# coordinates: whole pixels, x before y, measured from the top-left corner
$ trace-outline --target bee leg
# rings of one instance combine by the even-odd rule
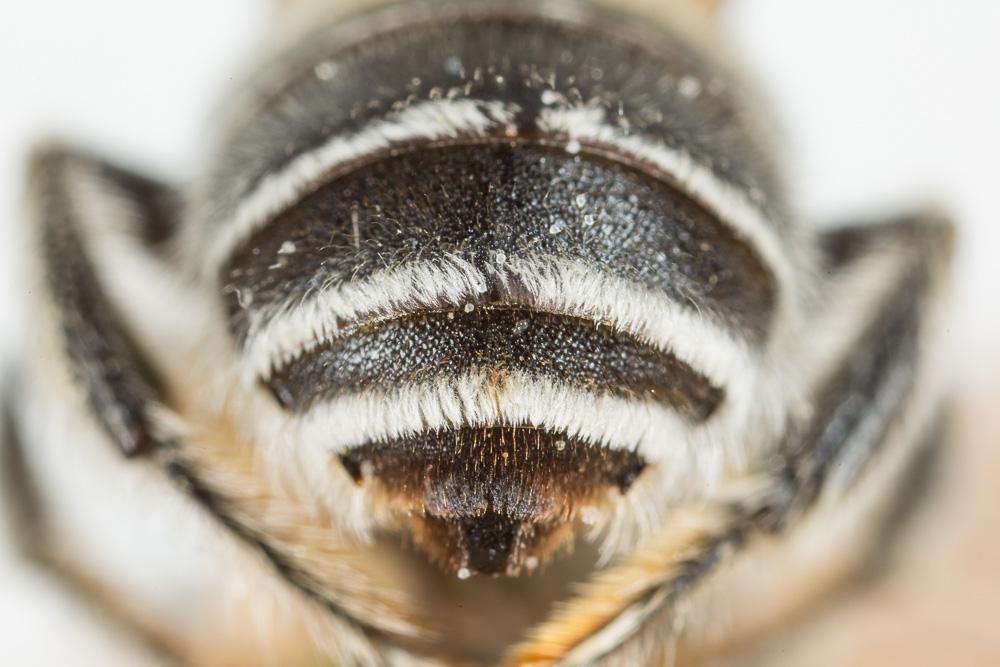
[[[152,255],[163,251],[173,232],[175,198],[171,190],[157,183],[86,154],[59,146],[49,146],[34,152],[27,169],[27,265],[30,269],[29,296],[33,325],[20,366],[5,373],[3,471],[0,482],[11,543],[20,557],[12,566],[23,572],[21,579],[34,582],[45,593],[32,597],[28,606],[42,605],[47,621],[56,626],[71,618],[67,641],[76,644],[84,661],[105,655],[109,662],[142,665],[176,664],[167,650],[143,632],[115,605],[108,605],[65,561],[50,523],[51,489],[39,473],[38,425],[51,430],[65,408],[69,424],[79,416],[98,425],[108,449],[125,458],[144,457],[158,446],[147,409],[158,396],[158,382],[101,286],[97,271],[90,261],[90,240],[98,230],[86,228],[82,220],[90,217],[128,236]],[[67,449],[76,446],[72,429],[65,434]],[[54,405],[69,395],[79,400],[58,407]],[[49,650],[39,646],[35,659]]]
[[[875,225],[845,227],[828,233],[823,240],[825,284],[816,299],[812,321],[808,323],[798,354],[801,363],[811,363],[808,388],[810,408],[791,428],[778,449],[777,463],[740,480],[717,503],[674,510],[664,530],[641,549],[587,583],[577,596],[511,654],[508,665],[647,664],[651,648],[664,643],[649,640],[647,633],[681,635],[684,613],[695,594],[725,564],[771,533],[790,533],[825,496],[849,493],[877,468],[909,459],[938,414],[931,362],[924,358],[924,340],[933,335],[938,294],[945,284],[952,244],[951,226],[931,216],[915,216]]]
[[[37,277],[61,334],[62,347],[75,381],[81,386],[96,419],[119,450],[128,457],[147,454],[158,445],[150,422],[149,409],[160,394],[160,383],[124,325],[122,317],[102,287],[98,271],[89,257],[94,236],[103,232],[96,224],[134,238],[152,255],[163,248],[174,232],[176,198],[165,186],[87,155],[58,146],[37,151],[29,165],[29,213],[33,219],[29,232],[37,262]]]
[[[782,520],[808,509],[823,495],[847,494],[894,441],[905,440],[896,447],[907,452],[926,440],[924,432],[933,428],[940,402],[933,361],[926,358],[926,342],[934,338],[939,297],[945,286],[953,245],[953,232],[950,224],[931,215],[896,219],[882,224],[844,227],[828,233],[823,240],[827,271],[844,272],[848,266],[876,258],[883,269],[854,288],[880,292],[865,315],[857,317],[858,323],[830,351],[835,362],[812,386],[812,416],[791,429],[783,448],[784,476],[790,482],[790,504],[779,512],[786,515]]]
[[[161,550],[174,548],[173,543],[138,545],[137,556],[106,556],[103,544],[113,531],[120,541],[135,542],[153,529],[147,527],[169,515],[181,530],[196,531],[217,560],[185,552],[177,558],[195,558],[201,582],[236,576],[261,582],[263,605],[286,597],[295,606],[282,630],[293,635],[323,635],[315,644],[305,637],[303,646],[343,662],[376,665],[383,662],[376,644],[383,635],[364,621],[343,592],[359,582],[331,567],[336,580],[320,583],[305,575],[297,563],[294,511],[307,516],[305,508],[284,506],[279,514],[292,524],[276,527],[259,522],[241,503],[269,503],[274,481],[259,469],[252,449],[227,430],[191,438],[184,416],[173,411],[179,361],[171,356],[162,332],[150,333],[165,320],[191,329],[198,308],[178,299],[191,295],[172,260],[177,233],[177,197],[169,188],[88,155],[58,146],[39,151],[30,163],[28,197],[30,256],[36,326],[26,357],[24,406],[29,473],[44,498],[42,549],[67,538],[75,550],[77,540],[98,554],[94,563],[71,557],[65,568],[83,580],[99,574],[102,587],[112,592],[100,601],[131,618],[137,616],[131,590],[113,579],[123,557],[133,571],[121,581],[158,579],[163,573],[143,570],[145,560],[162,564]],[[222,589],[203,585],[195,590],[202,602],[166,600],[154,620],[135,623],[140,634],[175,633],[170,604],[211,605]],[[334,561],[348,549],[332,531],[317,531]],[[201,649],[189,637],[156,636],[184,654]],[[80,530],[78,514],[89,513],[107,524]],[[67,510],[63,489],[80,489],[86,496],[69,499],[79,510]],[[239,664],[260,658],[241,640]],[[388,613],[379,615],[372,623],[400,627]],[[169,598],[169,584],[146,596]],[[189,573],[171,570],[171,576],[186,578]],[[194,584],[183,578],[177,590]]]

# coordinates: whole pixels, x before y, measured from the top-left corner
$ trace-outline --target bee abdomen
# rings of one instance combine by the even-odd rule
[[[491,287],[507,288],[507,298],[516,301],[526,290],[501,277],[516,271],[524,261],[577,266],[637,285],[680,305],[696,308],[742,336],[758,342],[766,336],[775,301],[773,278],[757,254],[721,223],[680,192],[637,171],[601,157],[569,155],[561,149],[506,143],[456,147],[416,149],[355,170],[323,187],[258,232],[227,267],[231,321],[240,338],[247,336],[252,321],[264,326],[302,296],[323,288],[370,279],[393,269],[417,265],[439,266],[458,258],[484,273],[483,294]],[[241,302],[240,295],[253,292],[253,303]],[[464,300],[479,301],[479,294],[465,294]],[[388,304],[372,303],[371,310],[385,309]]]
[[[403,503],[402,515],[421,518],[407,527],[431,555],[455,568],[516,575],[526,554],[541,560],[567,539],[575,513],[558,511],[608,494],[597,456],[568,462],[548,450],[571,439],[581,452],[661,464],[722,413],[739,420],[753,397],[765,350],[791,289],[795,250],[768,157],[731,92],[737,84],[679,34],[651,29],[580,1],[542,5],[516,2],[407,3],[345,21],[287,55],[244,101],[248,109],[230,131],[210,182],[201,259],[223,284],[230,330],[253,376],[267,384],[291,423],[301,424],[350,470],[360,456],[378,469],[385,489],[418,484],[407,475],[448,468],[447,447],[424,447],[426,439],[442,437],[496,474],[496,487],[512,492],[461,510],[452,505],[481,487],[484,478],[459,465],[436,492]],[[508,467],[499,459],[522,433],[547,434],[535,444],[578,481],[572,493],[548,479],[532,477],[543,456]],[[528,495],[548,507],[544,512],[521,511]]]

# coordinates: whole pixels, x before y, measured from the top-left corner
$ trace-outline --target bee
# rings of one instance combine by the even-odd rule
[[[905,490],[941,419],[942,375],[935,353],[954,235],[947,219],[927,211],[821,229],[804,223],[788,199],[770,118],[704,18],[705,4],[639,7],[606,0],[374,0],[336,5],[293,3],[272,48],[225,98],[205,168],[179,185],[167,184],[68,145],[45,145],[31,157],[26,201],[32,336],[7,398],[6,489],[22,515],[20,541],[41,566],[149,649],[150,660],[197,665],[695,665],[734,654],[856,572],[888,537],[885,518],[900,503],[916,502]]]

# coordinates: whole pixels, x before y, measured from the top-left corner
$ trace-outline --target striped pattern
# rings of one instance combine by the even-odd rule
[[[400,384],[421,384],[444,379],[454,379],[477,368],[494,375],[499,386],[512,373],[541,373],[584,391],[602,392],[612,396],[654,401],[675,409],[694,424],[708,419],[722,400],[721,392],[689,367],[669,355],[581,319],[538,313],[529,310],[493,308],[484,312],[440,312],[396,319],[340,337],[293,361],[270,378],[268,384],[282,405],[294,410],[305,410],[318,402],[349,393],[370,390],[387,391]]]
[[[681,155],[736,191],[744,192],[777,230],[786,227],[777,184],[766,153],[756,144],[760,131],[737,103],[738,84],[714,63],[706,61],[683,39],[595,9],[584,2],[502,3],[479,1],[467,2],[410,3],[332,26],[293,50],[261,76],[254,94],[237,99],[243,114],[224,140],[204,194],[205,215],[193,233],[211,272],[275,212],[291,204],[339,166],[368,158],[376,148],[489,135],[554,138],[546,128],[545,113],[582,110],[603,112],[605,129],[616,140],[637,139],[654,149]],[[685,173],[671,174],[682,183]]]
[[[684,465],[719,473],[719,450],[736,437],[755,442],[768,439],[783,419],[783,395],[769,377],[768,356],[797,303],[799,238],[786,220],[775,177],[750,117],[734,102],[738,84],[679,35],[656,31],[583,2],[411,2],[366,14],[321,31],[272,64],[243,97],[203,191],[197,229],[188,236],[201,269],[220,282],[231,336],[243,349],[245,383],[266,385],[284,413],[265,420],[284,433],[295,433],[304,451],[381,471],[385,479],[354,478],[387,507],[399,509],[392,479],[441,466],[456,447],[488,470],[506,470],[498,458],[522,431],[616,457],[636,456],[656,467],[687,458]],[[398,513],[424,550],[451,568],[517,574],[530,553],[539,559],[564,539],[570,515],[523,517],[519,492],[486,505],[428,514],[424,500]],[[604,497],[599,477],[585,475],[583,497]],[[573,504],[550,484],[543,503],[550,508]],[[431,446],[428,462],[412,456],[443,437],[455,447]],[[493,543],[498,560],[482,557],[473,543]]]
[[[799,269],[777,182],[752,120],[735,101],[739,85],[726,71],[700,54],[679,34],[665,33],[582,2],[506,3],[409,3],[363,14],[322,29],[271,64],[243,96],[202,195],[195,245],[203,267],[220,279],[232,334],[245,351],[247,380],[264,379],[280,400],[314,420],[375,390],[374,396],[395,393],[365,382],[363,368],[330,384],[334,349],[372,356],[353,335],[372,330],[395,359],[421,358],[418,341],[410,341],[387,321],[417,321],[430,312],[458,313],[516,309],[607,327],[641,358],[667,357],[678,371],[663,374],[656,402],[685,418],[714,414],[718,405],[747,404],[764,382],[763,358],[794,301]],[[491,370],[536,379],[552,393],[576,392],[580,406],[611,398],[646,411],[649,388],[628,391],[601,381],[615,361],[609,356],[567,386],[551,368],[510,366],[480,354],[452,378],[488,377]],[[399,377],[414,404],[437,400],[440,378],[431,379],[440,355]],[[693,388],[696,376],[712,399],[694,410],[671,397]],[[565,401],[534,410],[538,427],[555,428]],[[436,427],[430,412],[406,420],[405,433]],[[504,392],[493,412],[509,415],[520,399]],[[609,447],[634,447],[603,432],[588,434]],[[361,436],[340,424],[338,442],[357,442]],[[500,350],[510,343],[498,336],[489,346]]]
[[[328,27],[267,67],[240,99],[179,250],[223,297],[228,326],[193,342],[204,331],[190,321],[198,300],[175,304],[142,266],[173,267],[170,190],[88,158],[56,150],[35,163],[32,204],[42,303],[64,354],[35,353],[37,365],[71,369],[98,433],[70,433],[44,390],[29,401],[49,473],[38,490],[48,512],[76,530],[66,481],[87,472],[102,486],[129,467],[180,482],[188,519],[201,515],[229,529],[223,541],[263,555],[270,576],[299,592],[288,617],[322,619],[330,660],[347,663],[450,660],[545,664],[659,664],[705,612],[702,584],[754,551],[758,535],[771,534],[770,549],[797,552],[805,524],[851,515],[851,500],[879,495],[914,448],[938,398],[924,347],[951,244],[948,226],[923,217],[836,231],[814,244],[787,221],[774,173],[727,75],[675,34],[653,31],[578,0],[405,2]],[[457,593],[445,577],[530,572],[572,541],[579,526],[608,533],[601,550],[576,561],[577,575],[547,571],[498,597]],[[414,556],[393,541],[401,530],[448,572],[413,578]],[[92,465],[65,465],[82,444],[116,458]],[[117,246],[101,236],[119,223],[144,238]],[[170,333],[191,337],[193,363],[173,356]],[[588,577],[583,587],[535,592],[577,577]],[[430,616],[447,632],[417,636]],[[210,576],[198,584],[210,599],[220,584]],[[821,546],[845,539],[821,525]],[[804,571],[829,559],[793,557]],[[477,638],[453,631],[463,623],[479,626]],[[783,557],[760,565],[784,574]],[[101,533],[68,542],[103,542]]]

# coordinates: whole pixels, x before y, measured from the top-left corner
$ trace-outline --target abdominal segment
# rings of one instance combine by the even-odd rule
[[[490,426],[437,431],[389,442],[373,443],[355,447],[341,456],[343,465],[359,485],[364,485],[389,505],[416,542],[435,562],[464,578],[473,573],[514,576],[534,569],[569,543],[579,519],[624,495],[647,465],[637,452],[598,446],[565,435],[529,427]]]
[[[487,369],[499,380],[512,371],[544,376],[581,391],[655,402],[678,412],[685,419],[696,424],[709,418],[722,400],[722,391],[697,371],[667,351],[660,350],[603,323],[565,315],[501,305],[493,305],[473,310],[424,312],[358,328],[299,357],[271,375],[267,384],[282,406],[294,411],[306,410],[317,403],[346,394],[376,389],[385,391],[400,385],[415,385],[441,378],[455,378],[475,369]]]

